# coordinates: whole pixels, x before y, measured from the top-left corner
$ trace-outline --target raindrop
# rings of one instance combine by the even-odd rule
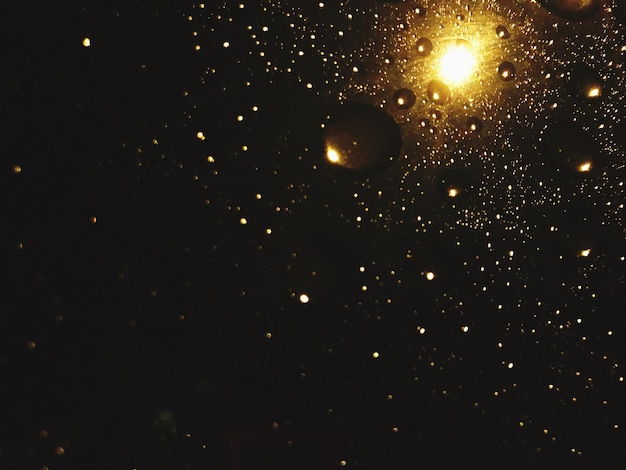
[[[418,119],[418,127],[423,128],[430,128],[431,124],[429,119],[427,118],[422,118]]]
[[[429,113],[430,117],[434,120],[438,120],[442,119],[442,112],[436,109],[431,109]]]
[[[407,88],[401,88],[395,92],[393,96],[393,100],[397,107],[401,109],[408,109],[412,107],[416,102],[416,96],[413,91]]]
[[[466,123],[468,132],[471,133],[479,133],[483,130],[484,126],[484,125],[483,121],[479,118],[475,116],[472,116],[468,118]]]
[[[604,84],[599,74],[589,67],[584,65],[582,65],[573,69],[570,75],[570,84],[581,97],[588,99],[596,99],[603,95],[604,91]]]
[[[496,28],[496,35],[501,39],[509,39],[510,37],[510,33],[506,27],[502,25],[498,25]]]
[[[439,80],[432,80],[427,87],[427,94],[429,99],[433,102],[437,104],[445,104],[449,100],[451,95],[449,87],[443,82]]]
[[[419,16],[423,17],[426,15],[426,11],[428,11],[421,5],[416,5],[414,9],[414,12]]]
[[[544,7],[553,13],[565,19],[572,19],[582,21],[587,19],[594,15],[601,5],[601,0],[539,0]]]
[[[402,139],[399,127],[392,117],[379,108],[370,105],[359,103],[347,103],[335,107],[329,115],[324,130],[324,139],[326,160],[334,165],[354,171],[370,174],[379,172],[389,167],[398,156],[402,145]]]
[[[560,120],[556,120],[543,132],[542,139],[542,147],[544,158],[548,159],[560,167],[567,169],[575,173],[584,174],[591,172],[596,164],[597,157],[593,149],[593,141],[583,130],[570,121]]]
[[[498,70],[498,75],[501,80],[505,81],[509,81],[515,78],[516,71],[515,67],[510,61],[504,61],[499,65]]]
[[[392,55],[388,54],[385,54],[383,57],[383,63],[387,65],[392,65],[395,63],[395,59]]]
[[[445,197],[453,199],[460,197],[468,193],[468,192],[472,187],[472,177],[465,169],[447,168],[442,171],[439,177],[439,186],[440,190]]]
[[[428,56],[432,52],[433,46],[431,41],[427,38],[420,38],[416,43],[415,47],[418,55],[424,57]]]

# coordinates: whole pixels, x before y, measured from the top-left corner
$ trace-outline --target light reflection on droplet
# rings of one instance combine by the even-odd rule
[[[432,80],[427,87],[427,95],[429,99],[433,102],[437,104],[445,104],[449,100],[451,95],[449,87],[441,80]]]
[[[393,100],[396,105],[401,109],[408,109],[414,106],[416,102],[416,97],[413,91],[407,88],[401,88],[394,93]]]
[[[601,5],[601,0],[539,0],[540,3],[551,12],[565,19],[573,19],[581,21],[585,20],[594,15],[596,11],[600,9]]]
[[[498,25],[496,28],[496,35],[501,39],[509,39],[510,37],[510,33],[506,27],[502,25]]]
[[[325,156],[326,161],[334,165],[359,172],[372,173],[381,171],[389,167],[398,156],[402,145],[402,139],[399,126],[390,115],[377,107],[360,103],[347,103],[336,107],[329,115],[324,128]]]
[[[503,61],[499,66],[497,70],[499,78],[503,81],[509,81],[515,79],[516,70],[515,65],[508,61]]]
[[[416,43],[415,49],[416,49],[418,55],[424,57],[428,56],[432,52],[433,46],[431,41],[427,38],[420,38]]]
[[[474,116],[467,118],[467,127],[470,133],[479,133],[483,130],[484,126],[484,125],[483,121],[479,118],[475,116]]]

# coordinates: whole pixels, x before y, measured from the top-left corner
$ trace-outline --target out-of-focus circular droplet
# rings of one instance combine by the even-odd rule
[[[496,28],[496,35],[501,39],[509,39],[510,37],[510,33],[506,27],[502,25],[498,25]]]
[[[539,0],[540,3],[547,9],[553,13],[565,19],[573,19],[581,21],[588,19],[596,13],[600,8],[601,4],[601,0]]]
[[[392,55],[388,54],[384,54],[386,55],[383,55],[383,63],[387,65],[392,65],[395,63],[395,59]]]
[[[418,39],[415,46],[418,56],[425,57],[431,54],[433,46],[432,42],[427,38],[421,37],[423,38]]]
[[[432,80],[427,87],[427,95],[429,99],[433,102],[437,104],[444,104],[448,102],[451,96],[450,88],[441,80]]]
[[[407,88],[401,88],[394,93],[393,97],[393,101],[398,108],[403,109],[408,109],[415,105],[416,101],[416,96],[413,91]]]
[[[468,132],[473,133],[479,133],[483,130],[484,126],[484,125],[483,121],[479,118],[475,116],[472,116],[468,118],[466,123]]]
[[[601,97],[604,92],[604,83],[599,74],[589,67],[584,65],[581,65],[573,69],[570,75],[570,83],[578,94],[582,97],[588,99],[595,99]]]
[[[514,79],[516,74],[516,69],[513,63],[508,61],[504,61],[499,65],[497,70],[499,78],[503,81],[510,81]]]
[[[580,128],[572,122],[559,119],[549,125],[542,135],[542,150],[544,158],[560,167],[577,174],[587,174],[594,170],[597,160],[597,156],[594,150],[593,140]]]
[[[426,15],[426,11],[428,11],[423,6],[418,4],[414,7],[414,11],[417,15],[422,17]]]
[[[359,103],[348,103],[334,107],[325,126],[324,138],[326,160],[336,166],[359,172],[370,174],[379,172],[389,167],[398,156],[402,146],[402,139],[399,126],[390,115],[378,108],[370,105]]]
[[[420,128],[422,128],[427,129],[431,127],[430,120],[427,118],[421,118],[417,121],[419,129]]]
[[[454,199],[465,195],[472,188],[472,178],[466,170],[454,168],[446,168],[441,173],[439,177],[439,187],[444,197]]]

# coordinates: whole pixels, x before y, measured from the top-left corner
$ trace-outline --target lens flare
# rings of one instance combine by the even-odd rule
[[[445,82],[457,86],[466,82],[472,75],[476,68],[476,59],[472,45],[469,41],[462,39],[457,39],[454,43],[449,46],[446,50],[440,61],[439,74],[441,79]]]

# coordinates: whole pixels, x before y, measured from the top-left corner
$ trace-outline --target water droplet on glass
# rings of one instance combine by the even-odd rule
[[[456,17],[457,21],[464,21],[465,17],[463,14],[458,14]]]
[[[581,65],[573,69],[570,75],[570,83],[577,93],[582,97],[588,99],[596,99],[603,95],[604,89],[604,84],[599,74],[589,67],[584,65]]]
[[[419,128],[423,128],[427,129],[431,127],[430,120],[427,118],[419,118],[417,122]]]
[[[439,187],[444,196],[448,198],[457,198],[466,194],[472,188],[472,178],[468,172],[463,169],[447,168],[442,171],[439,178]]]
[[[601,0],[539,0],[544,7],[553,13],[565,19],[573,19],[582,21],[591,17],[598,10],[601,5]]]
[[[433,46],[431,41],[427,38],[420,38],[416,43],[415,49],[416,49],[418,55],[424,57],[428,56],[432,52]]]
[[[385,54],[383,57],[383,63],[387,65],[392,65],[395,63],[395,59],[392,55],[388,54]]]
[[[510,38],[510,34],[508,30],[505,26],[499,24],[496,28],[496,35],[501,39],[508,39]]]
[[[422,17],[426,15],[426,11],[428,11],[421,5],[416,5],[414,9],[414,11],[417,15]]]
[[[394,93],[393,97],[393,101],[399,109],[408,109],[412,107],[416,102],[416,96],[413,91],[407,88],[401,88]]]
[[[347,169],[370,174],[379,172],[389,167],[398,156],[402,145],[402,139],[399,126],[390,115],[378,108],[370,105],[359,103],[347,103],[335,107],[330,114],[325,126],[324,135],[325,152],[326,160],[332,164]]]
[[[591,172],[594,168],[597,158],[593,148],[593,141],[584,131],[572,122],[563,120],[556,120],[543,132],[542,139],[542,149],[545,158],[559,166],[575,173],[583,174]]]
[[[436,109],[431,109],[429,113],[430,117],[434,120],[440,120],[442,117],[442,112]]]
[[[516,68],[512,63],[508,61],[504,61],[499,65],[498,70],[498,75],[501,80],[505,81],[509,81],[514,79],[516,72]]]
[[[449,87],[445,83],[440,80],[432,80],[427,87],[427,95],[429,99],[433,102],[437,104],[445,104],[449,100],[451,95]]]
[[[484,125],[483,121],[479,118],[475,116],[472,116],[468,118],[466,123],[468,132],[473,133],[479,133],[483,130],[484,126]]]

